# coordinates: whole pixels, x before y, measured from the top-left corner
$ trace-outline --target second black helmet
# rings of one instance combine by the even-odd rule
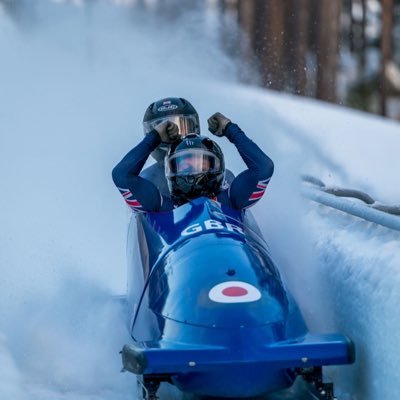
[[[154,129],[159,124],[167,120],[171,121],[177,125],[179,129],[179,135],[183,137],[190,134],[200,134],[200,126],[199,117],[197,112],[190,102],[183,98],[169,97],[156,101],[149,105],[144,114],[143,121],[144,134],[146,135]],[[161,144],[152,154],[157,161],[161,161],[165,157],[169,145]]]

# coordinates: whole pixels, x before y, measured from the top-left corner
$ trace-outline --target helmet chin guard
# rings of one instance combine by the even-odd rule
[[[207,137],[196,135],[189,135],[175,143],[172,144],[165,161],[165,170],[169,188],[172,195],[176,201],[180,204],[197,197],[215,197],[221,189],[224,182],[225,174],[225,167],[223,154],[219,146],[213,141]]]

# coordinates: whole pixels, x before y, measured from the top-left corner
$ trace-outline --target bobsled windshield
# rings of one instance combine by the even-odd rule
[[[177,125],[179,129],[179,133],[181,137],[185,137],[186,135],[193,134],[198,134],[197,121],[196,116],[192,115],[172,115],[161,118],[157,118],[147,122],[143,122],[144,129],[144,133],[146,134],[153,130],[156,126],[165,121],[169,121]]]
[[[193,175],[207,172],[211,173],[218,172],[221,166],[220,161],[212,152],[202,149],[186,149],[178,152],[169,158],[166,164],[166,176],[169,177],[189,175]]]

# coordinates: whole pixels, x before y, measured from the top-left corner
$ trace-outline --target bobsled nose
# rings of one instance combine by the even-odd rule
[[[239,242],[217,232],[212,234],[204,234],[188,240],[165,257],[157,268],[157,274],[151,274],[148,288],[158,295],[149,296],[152,309],[159,317],[186,324],[216,328],[252,328],[272,324],[281,323],[288,314],[288,300],[283,287],[271,267],[263,258],[254,256],[254,250],[244,242]],[[216,248],[215,239],[218,245],[218,252],[211,251],[210,247]]]

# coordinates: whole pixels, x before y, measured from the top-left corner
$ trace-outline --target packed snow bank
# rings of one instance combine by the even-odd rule
[[[325,183],[349,186],[369,192],[377,201],[387,203],[400,203],[400,187],[394,183],[398,181],[398,157],[396,149],[399,143],[400,127],[399,123],[384,118],[338,106],[326,104],[309,99],[303,99],[299,101],[296,97],[277,94],[269,92],[268,97],[268,107],[274,111],[276,118],[280,120],[285,128],[286,135],[291,141],[308,150],[319,162],[314,164],[306,163],[305,170],[322,179]]]
[[[396,333],[400,327],[400,319],[396,310],[400,300],[398,268],[400,264],[400,254],[399,247],[400,233],[320,206],[316,208],[311,206],[306,220],[311,224],[309,231],[313,241],[319,264],[319,274],[324,277],[323,284],[325,293],[331,299],[335,326],[349,334],[355,341],[357,349],[357,362],[354,368],[337,369],[342,383],[361,399],[390,399],[400,397],[399,386],[391,384],[399,379],[398,364],[400,355],[396,345]]]

